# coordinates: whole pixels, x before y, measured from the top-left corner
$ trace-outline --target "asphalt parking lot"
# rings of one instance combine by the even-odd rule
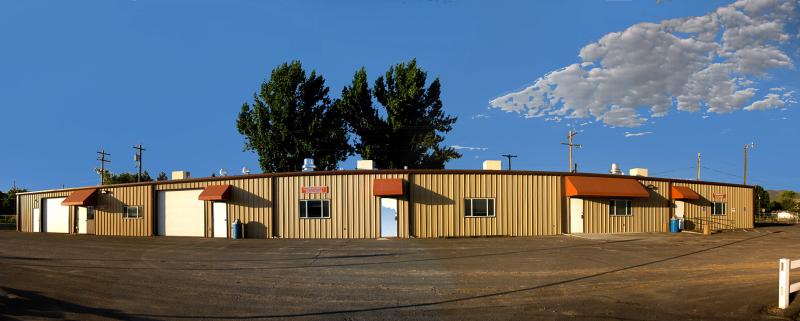
[[[765,310],[777,303],[777,261],[781,256],[800,260],[800,227],[780,226],[702,236],[688,233],[561,236],[533,238],[420,239],[402,240],[233,240],[182,238],[135,238],[33,234],[0,230],[0,317],[11,319],[123,319],[152,320],[217,319],[368,320],[381,319],[434,320],[577,319],[692,320],[771,319]]]

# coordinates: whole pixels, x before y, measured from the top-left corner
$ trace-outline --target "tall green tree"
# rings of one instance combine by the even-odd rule
[[[770,208],[770,197],[768,192],[760,185],[756,185],[754,188],[754,195],[756,203],[758,207],[759,212],[763,210],[767,212]]]
[[[781,204],[782,208],[788,211],[792,211],[797,212],[798,210],[798,203],[797,198],[798,194],[796,192],[789,190],[780,192],[782,193],[779,196],[779,203]]]
[[[0,191],[0,215],[12,214],[16,213],[16,199],[17,193],[27,192],[27,190],[20,188],[14,187],[9,189],[6,193]]]
[[[368,87],[367,72],[363,68],[357,71],[350,86],[343,88],[341,99],[335,103],[343,112],[351,131],[357,136],[355,151],[364,158],[374,160],[377,167],[390,169],[403,167],[436,169],[443,168],[447,161],[461,157],[453,148],[442,145],[444,134],[450,131],[458,118],[444,114],[443,104],[440,98],[441,87],[439,79],[435,78],[426,88],[427,73],[418,67],[415,59],[407,63],[401,63],[391,67],[384,75],[376,79],[373,88]],[[373,98],[382,108],[382,113],[373,105]]]
[[[259,92],[254,94],[253,103],[244,103],[238,116],[237,129],[245,138],[245,150],[254,150],[258,155],[261,169],[266,172],[299,171],[304,158],[314,158],[317,169],[332,170],[352,152],[352,148],[349,144],[347,128],[341,113],[332,102],[328,95],[330,90],[325,84],[325,79],[313,71],[307,76],[299,61],[287,62],[273,69],[269,80],[263,82]]]

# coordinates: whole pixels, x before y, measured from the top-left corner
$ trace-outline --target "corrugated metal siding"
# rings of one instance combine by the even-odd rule
[[[19,196],[21,217],[20,222],[20,229],[24,232],[33,232],[33,208],[40,208],[42,199],[51,198],[67,197],[72,192],[68,191],[54,191],[50,192],[33,194],[24,194]],[[70,209],[70,226],[74,226],[72,209]]]
[[[152,223],[154,215],[152,186],[134,186],[132,187],[106,188],[98,189],[97,200],[97,206],[95,206],[95,230],[97,235],[138,236],[153,236]],[[142,206],[143,218],[123,218],[123,211],[125,206]],[[101,194],[101,190],[109,192]]]
[[[669,198],[670,188],[669,182],[659,181],[638,180],[642,185],[647,187],[653,185],[654,189],[647,188],[651,197],[644,199],[631,199],[632,215],[628,216],[609,216],[611,198],[588,198],[584,200],[584,233],[618,233],[641,232],[665,232],[669,230],[670,204]]]
[[[281,177],[275,178],[275,204],[278,211],[276,216],[279,236],[286,238],[375,238],[380,237],[380,198],[373,196],[373,180],[377,178],[398,178],[408,180],[407,175],[396,174],[332,175]],[[300,219],[298,211],[300,199],[330,199],[330,218],[322,219]],[[404,199],[398,199],[398,237],[408,237],[409,233],[408,208],[408,201]],[[328,186],[328,194],[302,194],[300,190],[305,186]]]
[[[753,213],[754,209],[752,188],[729,186],[723,186],[699,183],[695,184],[687,183],[674,183],[675,186],[683,186],[691,188],[701,196],[701,200],[691,201],[686,201],[685,213],[686,223],[685,229],[702,230],[703,224],[711,222],[711,230],[730,229],[753,228]],[[726,194],[727,214],[720,216],[712,216],[713,193],[722,193]]]
[[[561,214],[563,206],[561,196],[561,178],[557,176],[535,175],[505,175],[501,173],[488,173],[484,174],[415,174],[410,188],[413,207],[414,235],[418,237],[483,236],[501,235],[518,236],[553,235],[559,234],[561,230]],[[474,197],[495,198],[495,217],[465,217],[463,205],[464,199]]]
[[[232,185],[231,198],[226,204],[228,215],[229,229],[231,223],[238,219],[245,224],[245,238],[267,238],[272,237],[273,204],[272,199],[272,178],[254,178],[252,179],[238,179],[215,181],[159,184],[154,187],[158,191],[168,190],[201,189],[211,185]],[[210,238],[213,234],[212,211],[213,202],[207,201],[205,205],[205,223],[206,229],[205,236]]]

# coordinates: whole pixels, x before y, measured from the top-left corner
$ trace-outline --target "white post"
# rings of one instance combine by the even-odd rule
[[[781,258],[779,261],[779,300],[778,307],[781,309],[786,309],[789,304],[790,287],[790,283],[791,260],[786,258]]]

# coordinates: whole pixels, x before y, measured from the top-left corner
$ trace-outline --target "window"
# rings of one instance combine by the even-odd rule
[[[609,214],[612,216],[628,216],[632,215],[632,206],[630,200],[610,200],[610,209]]]
[[[144,217],[142,215],[141,206],[125,206],[123,209],[123,218],[135,219]]]
[[[726,215],[726,203],[720,202],[714,202],[713,205],[712,211],[712,215]]]
[[[464,206],[464,212],[465,217],[491,217],[495,216],[494,199],[488,198],[471,198],[465,199]]]
[[[330,200],[300,200],[299,205],[299,218],[330,218]]]
[[[87,220],[94,220],[95,218],[95,209],[93,206],[89,206],[88,208],[87,206]]]

